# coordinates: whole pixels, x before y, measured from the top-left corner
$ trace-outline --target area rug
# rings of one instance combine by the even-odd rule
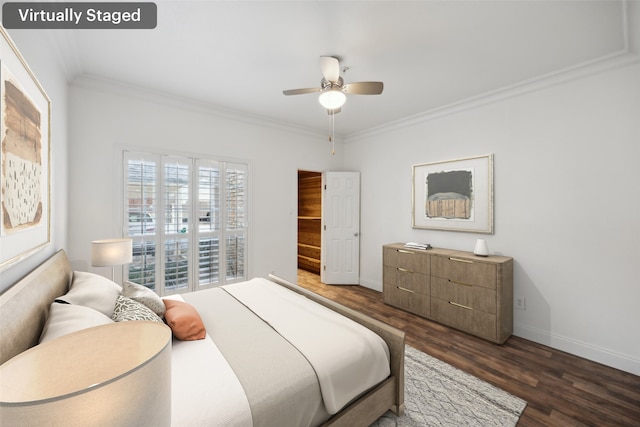
[[[407,345],[405,353],[405,412],[400,418],[389,411],[370,427],[476,426],[515,426],[526,406],[527,402],[507,392]]]

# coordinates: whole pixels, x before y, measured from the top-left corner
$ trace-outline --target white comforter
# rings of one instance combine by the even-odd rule
[[[258,278],[246,282],[224,286],[225,290],[231,294],[254,312],[303,353],[314,369],[318,377],[325,407],[328,413],[334,414],[356,397],[389,376],[390,372],[390,357],[387,345],[379,336],[361,325],[280,286],[266,279]],[[291,318],[300,320],[292,323]]]
[[[377,335],[368,329],[300,295],[286,289],[266,279],[253,279],[249,281],[221,287],[260,317],[304,355],[317,375],[323,402],[327,414],[334,414],[361,394],[388,377],[390,373],[389,351],[385,342]],[[197,341],[174,341],[172,351],[172,427],[208,426],[223,427],[245,427],[253,425],[250,402],[236,374],[212,338],[208,333],[206,339]],[[167,297],[184,301],[180,295]]]

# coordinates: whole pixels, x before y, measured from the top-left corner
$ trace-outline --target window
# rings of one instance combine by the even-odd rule
[[[159,295],[187,292],[237,281],[246,280],[248,199],[247,190],[248,164],[186,157],[141,153],[124,151],[124,234],[133,240],[133,261],[127,268],[126,279],[155,290]]]

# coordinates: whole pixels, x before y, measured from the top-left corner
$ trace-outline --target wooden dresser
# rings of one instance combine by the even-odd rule
[[[383,245],[383,298],[385,303],[497,343],[502,344],[509,338],[513,330],[513,258],[500,256],[481,257],[467,252],[436,248],[425,250],[405,248],[403,243]]]

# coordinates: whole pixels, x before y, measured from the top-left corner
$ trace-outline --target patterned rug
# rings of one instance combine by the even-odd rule
[[[376,421],[371,427],[473,426],[515,426],[526,406],[526,402],[496,387],[409,346],[406,346],[405,359],[405,413],[400,418],[389,412]]]

